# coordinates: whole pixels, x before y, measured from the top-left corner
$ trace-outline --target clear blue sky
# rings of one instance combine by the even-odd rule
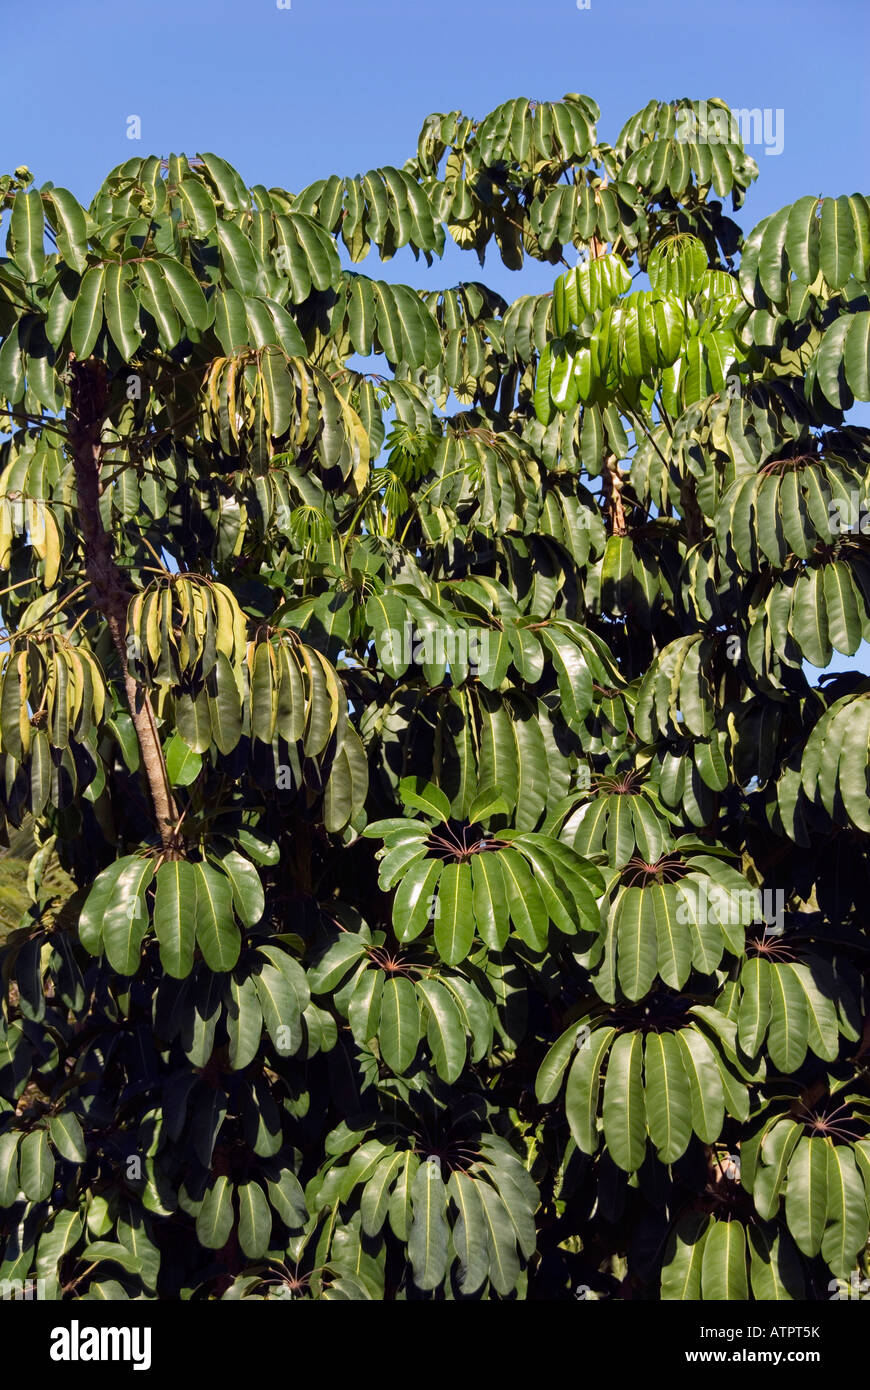
[[[585,11],[573,0],[437,0],[291,0],[292,9],[279,9],[273,0],[5,0],[3,22],[5,120],[0,138],[0,170],[27,163],[38,178],[70,187],[85,203],[111,167],[132,155],[213,150],[236,165],[246,180],[298,189],[321,175],[355,173],[410,157],[425,115],[457,108],[479,117],[513,95],[554,100],[573,90],[594,96],[601,108],[600,132],[612,141],[626,118],[652,98],[721,97],[734,107],[782,109],[785,147],[779,156],[752,149],[762,173],[740,218],[746,230],[768,213],[806,193],[839,194],[867,186],[870,109],[866,79],[870,17],[869,0],[732,0],[727,6],[703,0],[592,0]],[[474,260],[455,251],[429,271],[405,250],[386,269],[386,276],[428,286],[474,275]],[[496,288],[516,295],[518,278],[502,270],[496,256],[484,276]],[[532,264],[522,279],[528,293],[551,287],[552,269]],[[126,139],[126,118],[141,116],[142,141]]]
[[[478,118],[511,96],[556,100],[569,90],[587,93],[599,102],[601,138],[614,141],[624,120],[651,99],[722,97],[731,107],[781,110],[782,153],[765,155],[764,144],[750,148],[761,172],[738,219],[747,231],[762,217],[804,194],[833,195],[868,189],[870,0],[646,0],[594,0],[583,10],[573,0],[437,0],[291,0],[289,9],[265,0],[5,0],[3,18],[5,120],[0,135],[0,171],[27,163],[37,178],[68,187],[86,204],[109,169],[133,155],[214,150],[236,166],[247,182],[297,189],[329,173],[353,174],[410,157],[426,114],[457,109]],[[530,263],[520,275],[507,272],[493,253],[484,268],[448,244],[446,258],[429,269],[405,250],[381,270],[371,254],[364,270],[423,287],[447,286],[460,278],[481,278],[508,297],[551,288],[553,267]],[[127,139],[127,118],[141,117],[142,140]],[[864,407],[854,418],[870,422]]]

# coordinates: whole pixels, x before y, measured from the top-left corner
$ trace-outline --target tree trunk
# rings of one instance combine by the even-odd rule
[[[120,661],[128,705],[137,736],[142,766],[146,777],[162,845],[171,849],[178,815],[170,786],[149,695],[128,671],[126,640],[126,614],[130,594],[125,578],[114,560],[111,539],[103,526],[99,505],[102,432],[106,412],[107,392],[105,370],[101,362],[72,362],[70,366],[72,381],[68,424],[76,480],[78,516],[84,547],[86,572],[95,607],[105,618]]]
[[[611,526],[611,534],[623,537],[628,533],[621,493],[625,483],[618,467],[618,460],[614,454],[607,454],[602,482]]]

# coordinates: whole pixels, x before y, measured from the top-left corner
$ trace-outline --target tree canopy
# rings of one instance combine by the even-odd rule
[[[867,1270],[870,1158],[867,1007],[870,679],[828,669],[870,639],[870,431],[848,421],[853,402],[870,400],[870,204],[863,194],[800,197],[744,235],[733,218],[758,171],[721,104],[652,101],[607,145],[593,99],[571,93],[558,102],[508,101],[484,118],[430,114],[408,162],[289,190],[252,186],[218,155],[132,158],[111,172],[88,206],[22,167],[0,179],[7,254],[0,262],[0,563],[5,639],[0,657],[0,740],[5,831],[29,865],[0,954],[0,1281],[43,1281],[45,1298],[616,1299],[824,1299]],[[433,291],[346,269],[409,251],[432,267],[448,242],[521,272],[527,257],[554,266],[554,292],[505,300],[478,278]]]

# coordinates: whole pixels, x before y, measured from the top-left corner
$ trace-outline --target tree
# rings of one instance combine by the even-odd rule
[[[860,673],[808,675],[870,638],[869,432],[845,422],[853,400],[870,400],[870,206],[863,196],[800,199],[743,236],[731,218],[756,172],[722,103],[652,102],[605,145],[594,101],[571,93],[558,103],[507,102],[478,123],[456,112],[428,117],[406,166],[320,180],[299,193],[251,187],[219,156],[131,159],[110,174],[89,207],[21,167],[1,181],[9,253],[0,266],[0,391],[8,427],[0,475],[0,567],[6,574],[0,728],[7,826],[32,840],[25,912],[2,946],[4,998],[0,1044],[0,1280],[42,1280],[49,1298],[828,1298],[865,1278],[870,1174],[867,1000],[870,684]],[[527,255],[557,268],[554,293],[505,301],[479,281],[420,291],[343,269],[339,253],[440,257],[447,237],[519,271]]]

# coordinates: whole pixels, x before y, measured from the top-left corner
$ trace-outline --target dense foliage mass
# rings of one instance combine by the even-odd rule
[[[478,123],[456,112],[428,117],[407,164],[321,180],[298,193],[246,184],[219,156],[132,158],[109,175],[89,207],[22,167],[0,180],[7,254],[0,264],[0,396],[9,433],[0,450],[0,569],[4,573],[0,740],[7,835],[31,840],[25,909],[3,943],[0,1042],[0,1279],[50,1298],[417,1298],[826,1299],[866,1276],[870,1166],[867,1002],[870,682],[858,673],[811,676],[870,637],[869,431],[844,422],[853,401],[870,399],[870,206],[864,196],[802,197],[743,236],[730,216],[756,173],[727,116],[700,132],[698,102],[649,103],[609,146],[599,139],[595,102],[571,93],[558,103],[507,102]],[[341,268],[406,248],[433,264],[450,238],[517,271],[528,256],[555,266],[555,292],[506,301],[475,279],[438,291],[407,288]]]

